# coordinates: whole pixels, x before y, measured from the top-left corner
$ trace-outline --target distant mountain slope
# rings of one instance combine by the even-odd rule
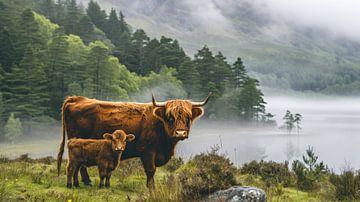
[[[300,27],[287,23],[275,21],[265,12],[246,0],[236,1],[224,1],[224,3],[218,3],[208,0],[193,1],[187,0],[182,1],[170,0],[99,0],[100,5],[108,9],[113,7],[123,12],[129,23],[134,29],[142,28],[151,36],[157,36],[166,35],[178,39],[180,43],[189,54],[193,54],[206,43],[214,51],[222,51],[232,61],[238,56],[242,57],[249,70],[258,77],[262,85],[270,87],[287,88],[304,91],[309,90],[319,92],[343,94],[360,93],[360,43],[346,39],[334,38],[324,30],[306,27]],[[85,5],[87,1],[83,1]]]

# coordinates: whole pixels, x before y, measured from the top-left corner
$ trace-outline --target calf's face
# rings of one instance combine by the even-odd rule
[[[133,141],[135,138],[136,137],[132,134],[127,134],[122,130],[117,130],[112,134],[107,133],[103,135],[104,139],[107,139],[112,141],[112,150],[117,152],[121,152],[125,150],[126,146],[126,143],[129,142]]]

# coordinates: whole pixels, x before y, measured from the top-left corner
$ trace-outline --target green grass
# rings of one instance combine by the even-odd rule
[[[155,201],[181,201],[181,186],[176,178],[178,171],[190,171],[192,166],[189,164],[184,164],[174,172],[167,171],[164,167],[158,168],[155,176],[156,186],[156,191],[151,194],[145,186],[146,178],[139,159],[133,159],[121,162],[120,166],[115,170],[111,179],[111,187],[99,189],[98,186],[99,182],[98,173],[96,167],[89,168],[89,173],[93,182],[93,186],[85,186],[80,183],[80,188],[74,188],[70,189],[66,188],[65,162],[63,162],[61,175],[57,176],[56,166],[55,161],[51,158],[46,158],[34,160],[22,155],[22,159],[9,160],[5,158],[0,159],[0,201],[17,201],[21,200],[30,201],[125,201]],[[268,201],[327,201],[326,196],[330,192],[321,191],[314,193],[303,192],[298,190],[293,186],[287,187],[266,187],[260,177],[247,174],[242,174],[236,173],[236,179],[237,183],[244,186],[254,186],[262,189],[266,192]]]

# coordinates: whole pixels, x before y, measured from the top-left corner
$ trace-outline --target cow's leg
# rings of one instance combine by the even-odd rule
[[[67,186],[68,188],[72,188],[72,179],[74,172],[74,163],[70,161],[69,161],[67,165]]]
[[[84,184],[84,185],[88,185],[91,186],[91,181],[86,168],[85,166],[81,166],[80,168],[80,172],[82,180]]]
[[[151,190],[155,189],[154,176],[156,169],[155,162],[156,152],[154,151],[147,151],[141,158],[143,165],[147,178],[147,187]]]
[[[79,187],[79,183],[78,176],[79,170],[81,166],[80,164],[78,165],[76,165],[75,170],[73,176],[73,183],[74,187]]]
[[[110,186],[110,178],[112,173],[111,170],[108,170],[106,176],[106,178],[105,187],[109,188]]]
[[[99,188],[102,188],[104,185],[104,180],[106,176],[107,172],[106,174],[106,168],[103,166],[99,165],[98,167],[100,180]]]

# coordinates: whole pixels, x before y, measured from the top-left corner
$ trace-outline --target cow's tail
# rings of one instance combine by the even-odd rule
[[[62,157],[64,152],[65,142],[66,129],[65,116],[65,109],[68,99],[66,99],[63,104],[62,107],[61,112],[62,120],[62,135],[59,150],[57,157],[57,165],[58,177],[60,174],[61,169]]]

